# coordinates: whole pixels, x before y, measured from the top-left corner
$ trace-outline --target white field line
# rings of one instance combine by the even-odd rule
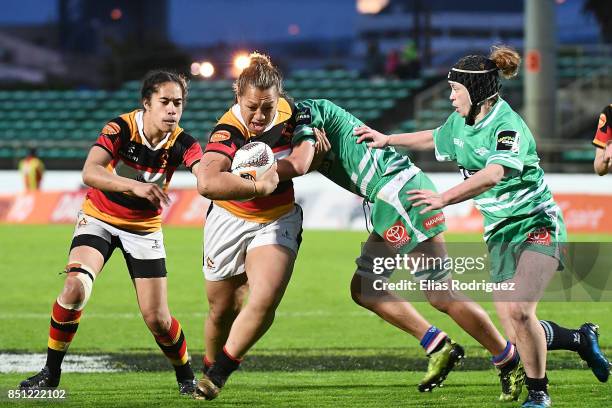
[[[62,365],[62,372],[94,373],[109,372],[118,372],[122,370],[112,367],[109,356],[105,355],[88,356],[82,355],[69,355],[66,356]],[[0,353],[0,373],[36,373],[44,366],[46,358],[46,354],[39,353],[25,354]]]
[[[360,310],[344,313],[339,313],[322,310],[309,310],[311,311],[293,312],[284,312],[280,311],[276,313],[276,317],[300,318],[307,317],[358,317],[375,316],[374,314],[365,310]],[[90,313],[84,312],[82,318],[87,319],[142,319],[140,313]],[[29,319],[50,319],[50,313],[0,313],[0,320]],[[198,317],[203,318],[207,316],[207,313],[197,313],[174,313],[182,318],[189,317]]]

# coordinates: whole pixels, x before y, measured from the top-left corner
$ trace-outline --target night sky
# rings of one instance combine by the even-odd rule
[[[255,2],[251,0],[207,0],[203,1],[193,0],[169,0],[169,33],[172,40],[183,45],[209,44],[221,41],[234,42],[245,40],[260,41],[281,40],[290,37],[288,31],[290,24],[296,24],[299,28],[299,33],[295,38],[340,37],[353,35],[356,12],[355,0],[259,0]],[[0,15],[0,24],[39,23],[54,21],[58,18],[56,0],[2,0],[3,9]]]
[[[176,0],[169,0],[169,35],[173,41],[184,46],[197,45],[209,45],[222,41],[233,43],[245,41],[254,42],[296,39],[331,38],[354,36],[357,15],[356,0]],[[57,2],[53,0],[2,0],[2,11],[0,15],[0,24],[37,23],[57,20]],[[571,38],[591,41],[599,30],[592,16],[585,16],[581,11],[583,0],[558,0],[557,16],[558,30],[560,39],[569,34]],[[299,26],[299,34],[291,36],[288,31],[292,24]]]

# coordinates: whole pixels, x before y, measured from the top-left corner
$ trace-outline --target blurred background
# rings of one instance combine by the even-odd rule
[[[525,119],[537,140],[542,167],[551,176],[553,192],[581,193],[612,187],[608,180],[591,183],[594,149],[591,144],[601,110],[612,101],[612,8],[609,0],[534,0],[495,2],[482,0],[311,0],[306,2],[293,0],[226,1],[218,0],[4,0],[0,23],[0,193],[15,194],[25,190],[17,169],[21,160],[34,152],[47,170],[39,187],[43,190],[77,189],[80,185],[79,170],[100,129],[110,119],[139,107],[139,81],[150,68],[169,68],[184,73],[191,79],[189,99],[180,125],[205,145],[215,122],[233,103],[232,80],[238,75],[250,51],[266,52],[285,74],[285,89],[293,99],[329,98],[381,132],[394,133],[436,128],[451,112],[446,72],[459,57],[472,53],[488,54],[491,44],[507,44],[517,48],[524,60],[517,78],[503,81],[502,95]],[[432,152],[410,154],[419,167],[431,172],[456,172],[455,165],[436,163]],[[178,173],[174,187],[193,187],[193,179],[183,181]],[[460,181],[456,176],[439,180],[439,188]],[[584,178],[568,179],[567,174],[583,174]]]

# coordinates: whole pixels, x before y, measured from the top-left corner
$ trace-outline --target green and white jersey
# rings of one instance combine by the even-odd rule
[[[522,119],[503,99],[499,99],[490,112],[480,121],[472,126],[465,125],[465,119],[456,112],[450,115],[445,124],[434,130],[435,154],[438,161],[456,161],[465,180],[490,164],[498,164],[512,170],[496,186],[474,198],[475,205],[484,216],[485,230],[484,239],[488,240],[496,230],[509,220],[519,220],[550,209],[556,206],[551,193],[544,180],[544,173],[539,164],[534,137]]]
[[[416,174],[421,170],[414,166],[408,157],[397,152],[393,148],[377,149],[368,148],[365,143],[357,144],[353,132],[354,128],[363,125],[363,122],[342,108],[325,99],[308,99],[295,104],[297,109],[296,127],[293,134],[293,146],[297,145],[304,140],[315,141],[314,128],[324,129],[331,145],[331,149],[318,171],[326,177],[343,188],[374,202],[377,193],[389,176],[410,168]]]

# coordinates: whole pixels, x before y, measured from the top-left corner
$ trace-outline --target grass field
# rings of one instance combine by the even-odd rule
[[[499,390],[495,373],[487,364],[487,354],[449,319],[422,302],[415,306],[433,323],[442,328],[467,348],[466,368],[450,375],[446,387],[429,394],[420,394],[415,390],[426,361],[417,341],[354,304],[350,297],[348,286],[365,233],[307,231],[292,279],[273,326],[248,357],[242,370],[234,376],[215,404],[223,406],[416,406],[463,407],[500,406],[495,400]],[[203,402],[178,399],[173,378],[140,316],[132,286],[122,258],[119,253],[113,257],[95,284],[93,294],[83,315],[78,333],[71,345],[70,354],[112,354],[117,361],[126,360],[126,366],[146,371],[107,373],[65,373],[61,387],[67,390],[69,397],[60,406],[164,406],[193,405]],[[0,268],[4,289],[0,301],[0,352],[43,353],[46,349],[50,307],[63,285],[63,276],[58,274],[64,267],[72,230],[70,226],[4,226],[0,227]],[[199,369],[203,346],[203,320],[207,310],[201,268],[201,229],[165,228],[170,309],[183,325],[195,367]],[[555,406],[612,407],[611,385],[598,383],[573,354],[553,351],[550,356],[550,382]],[[562,302],[540,304],[539,316],[572,327],[591,319],[601,326],[601,343],[608,354],[612,354],[612,303]],[[6,403],[6,392],[26,376],[22,373],[0,373],[0,404]],[[479,236],[449,235],[447,239],[457,241],[479,241]],[[572,237],[578,240],[611,240],[607,237]],[[492,304],[484,303],[485,309],[493,314]]]

